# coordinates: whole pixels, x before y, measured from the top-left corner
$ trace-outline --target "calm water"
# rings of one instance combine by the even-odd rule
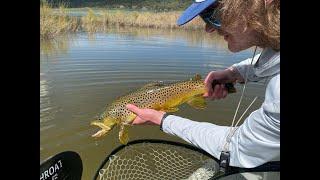
[[[41,161],[59,152],[69,150],[78,152],[83,160],[83,179],[91,179],[102,160],[115,148],[120,145],[118,141],[118,129],[115,129],[103,138],[96,140],[90,137],[99,129],[89,125],[92,120],[103,111],[105,106],[117,97],[125,94],[151,81],[172,81],[190,79],[196,72],[204,76],[212,70],[223,69],[235,63],[252,56],[253,49],[236,54],[228,52],[227,47],[223,40],[214,34],[208,35],[201,31],[194,32],[164,30],[132,29],[113,28],[103,33],[91,34],[81,33],[65,36],[52,41],[41,41],[40,98],[40,155]],[[193,120],[210,122],[220,125],[230,125],[234,114],[242,87],[237,85],[238,93],[229,95],[226,99],[218,101],[208,101],[208,108],[204,110],[195,110],[184,104],[176,114]],[[130,140],[149,138],[165,139],[182,142],[179,138],[168,135],[160,131],[159,127],[145,126],[130,127]],[[263,83],[248,84],[246,93],[240,113],[247,107],[255,96],[260,96],[250,111],[261,105],[265,87]]]

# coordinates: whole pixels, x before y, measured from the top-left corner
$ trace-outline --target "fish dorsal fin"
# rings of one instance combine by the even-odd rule
[[[195,76],[189,80],[193,81],[200,80],[202,79],[202,78],[200,74],[195,74]]]

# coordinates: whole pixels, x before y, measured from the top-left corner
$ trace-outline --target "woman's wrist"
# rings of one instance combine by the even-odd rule
[[[226,69],[227,72],[228,70],[229,79],[233,82],[243,82],[244,80],[240,73],[238,71],[235,67],[232,66]]]
[[[163,122],[166,117],[170,115],[169,113],[165,113],[165,115],[164,113],[160,121],[160,130],[163,131],[163,127],[162,129],[163,125]]]
[[[160,111],[155,117],[152,121],[152,123],[157,124],[155,125],[160,125],[164,116],[165,116],[166,112]]]

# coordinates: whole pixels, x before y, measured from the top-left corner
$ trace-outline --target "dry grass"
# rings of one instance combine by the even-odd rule
[[[93,10],[91,9],[90,8],[86,16],[83,16],[81,19],[81,25],[84,30],[88,32],[94,32],[98,31],[99,26],[98,26],[101,20],[99,21],[97,16],[95,15]]]
[[[113,12],[105,10],[102,14],[102,16],[96,17],[97,24],[94,25],[102,25],[104,26],[109,25],[130,26],[139,27],[160,28],[164,28],[168,29],[177,28],[176,21],[180,15],[181,12],[164,12],[158,13],[148,12],[126,11],[119,11]],[[201,20],[197,19],[196,19],[184,26],[180,27],[180,28],[191,29],[196,29],[203,28],[204,24]],[[88,13],[87,17],[88,16],[92,16]]]
[[[53,14],[53,11],[51,7],[47,4],[43,4],[41,5],[40,6],[40,39],[49,39],[53,38],[59,34],[60,34],[72,31],[73,32],[78,30],[79,23],[76,18],[71,17],[67,14],[66,10],[62,4],[59,9],[59,15],[57,15]]]
[[[40,6],[40,29],[41,27],[40,36],[42,38],[53,38],[59,34],[62,34],[68,32],[74,32],[80,30],[80,29],[90,33],[94,32],[105,31],[111,26],[132,27],[141,27],[163,29],[203,29],[204,23],[198,18],[197,18],[186,25],[179,27],[176,25],[176,21],[182,12],[163,12],[159,13],[151,12],[125,11],[118,11],[104,10],[101,14],[97,15],[93,10],[89,8],[87,15],[80,18],[72,17],[68,16],[67,10],[62,5],[59,9],[58,15],[53,13],[52,8],[46,4]]]

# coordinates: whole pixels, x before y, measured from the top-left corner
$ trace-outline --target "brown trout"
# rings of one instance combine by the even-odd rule
[[[204,83],[200,75],[196,74],[194,78],[186,81],[181,81],[173,83],[164,83],[162,82],[150,83],[146,85],[134,92],[127,95],[121,97],[114,101],[113,103],[106,107],[106,109],[100,116],[98,120],[91,122],[91,125],[97,126],[101,128],[98,132],[91,136],[94,137],[100,137],[104,135],[112,129],[116,125],[120,125],[119,137],[120,143],[125,144],[128,142],[128,130],[127,128],[134,119],[135,119],[136,115],[127,109],[126,106],[128,104],[133,104],[140,108],[146,108],[158,110],[168,112],[175,112],[179,110],[178,106],[184,103],[188,104],[192,107],[198,109],[203,109],[207,106],[203,95],[206,91]],[[235,92],[233,85],[227,87],[229,93]]]

